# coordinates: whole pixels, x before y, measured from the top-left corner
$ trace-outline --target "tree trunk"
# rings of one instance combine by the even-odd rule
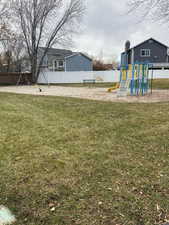
[[[7,63],[7,73],[11,72],[10,71],[10,58],[8,56]]]
[[[36,79],[35,83],[39,82],[38,81],[39,76],[40,72],[40,64],[37,68],[36,75]]]
[[[37,83],[37,56],[33,55],[35,56],[32,56],[31,65],[31,70],[33,83]]]

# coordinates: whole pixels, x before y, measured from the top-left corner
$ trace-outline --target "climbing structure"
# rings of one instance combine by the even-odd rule
[[[117,96],[121,97],[124,96],[129,95],[134,96],[145,95],[147,94],[152,90],[151,85],[151,78],[149,75],[149,64],[147,63],[141,64],[137,63],[135,64],[130,64],[126,66],[121,66],[120,84],[119,89],[117,92]]]

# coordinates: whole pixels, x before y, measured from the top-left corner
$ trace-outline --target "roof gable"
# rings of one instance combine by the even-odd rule
[[[153,38],[150,38],[134,46],[127,51],[130,51],[135,48],[136,48],[145,43],[151,40],[152,40],[157,43],[164,47],[169,48],[168,46],[160,42]],[[125,54],[125,52],[120,53],[123,54]]]
[[[91,61],[92,61],[92,59],[84,54],[80,52],[73,52],[73,54],[66,57],[64,58],[68,58],[76,56],[80,54],[81,55]]]
[[[52,55],[58,57],[56,56],[61,57],[59,56],[65,57],[69,55],[72,55],[73,52],[69,50],[63,49],[49,48],[47,51],[47,55]],[[40,47],[40,49],[44,51],[46,48],[44,47]]]
[[[148,39],[133,47],[130,49],[135,48],[136,48],[145,43],[152,40],[153,41],[163,46],[164,47],[168,48],[169,47],[164,44],[158,41],[153,38],[150,38]]]
[[[79,54],[83,56],[89,60],[92,61],[92,59],[86,55],[80,52],[73,52],[70,50],[63,49],[49,48],[47,52],[47,55],[50,55],[55,56],[59,58],[64,58],[73,57]],[[39,49],[44,51],[45,49],[45,47],[39,47],[41,48]]]

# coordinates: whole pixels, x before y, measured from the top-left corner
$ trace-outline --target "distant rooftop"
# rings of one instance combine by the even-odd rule
[[[47,52],[48,56],[49,55],[55,56],[61,59],[71,56],[75,55],[80,54],[89,59],[90,60],[92,60],[90,57],[80,52],[74,52],[70,50],[62,49],[53,48],[49,48]],[[40,49],[45,50],[45,47],[40,47]]]
[[[47,54],[52,55],[56,55],[57,56],[58,55],[64,57],[68,56],[73,54],[73,52],[69,50],[61,49],[53,48],[49,48],[47,52]],[[45,47],[40,47],[40,49],[45,50]]]

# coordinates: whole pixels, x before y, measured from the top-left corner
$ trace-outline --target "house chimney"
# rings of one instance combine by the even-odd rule
[[[128,39],[125,43],[125,52],[127,53],[130,48],[130,41]]]

